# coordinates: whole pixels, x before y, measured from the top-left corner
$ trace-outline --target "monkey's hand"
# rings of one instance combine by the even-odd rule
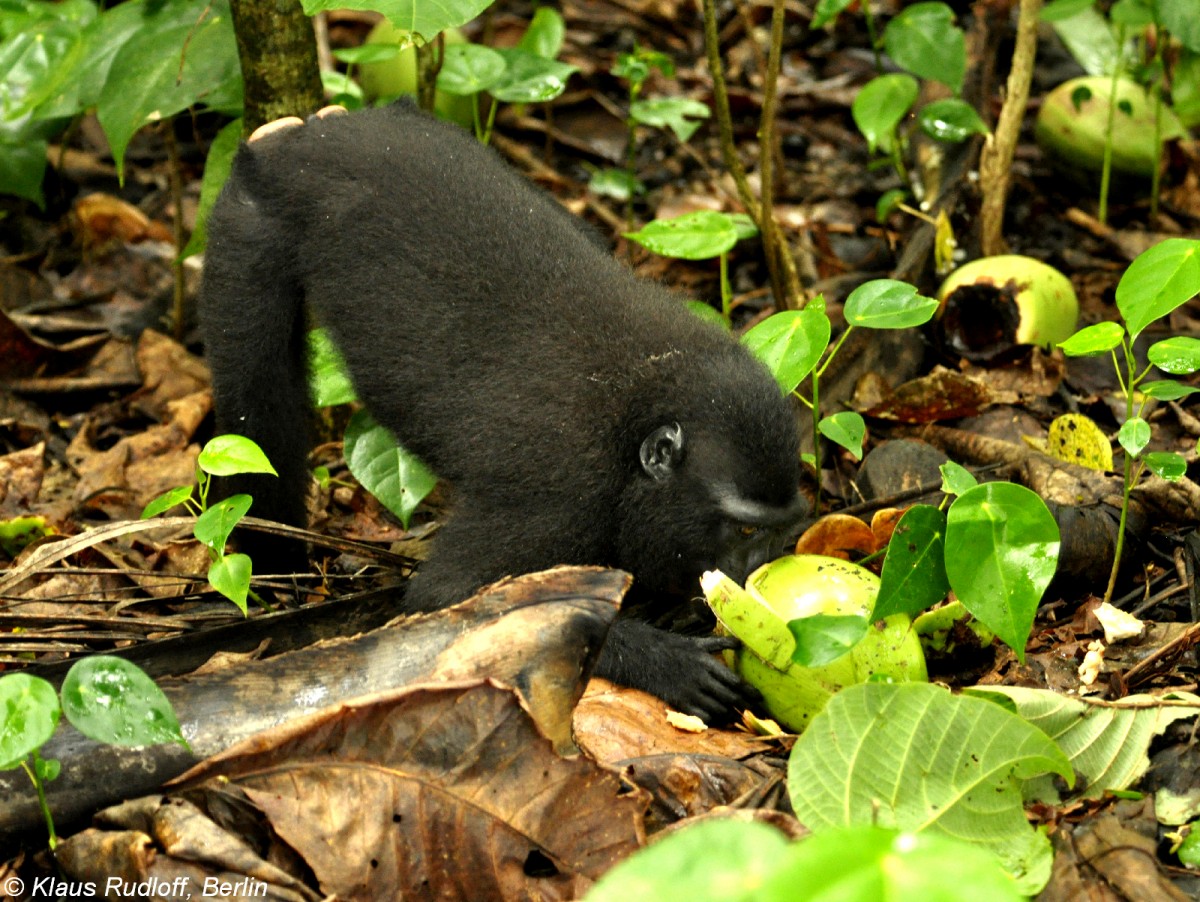
[[[616,683],[649,692],[660,698],[676,711],[697,716],[709,723],[725,723],[735,718],[737,709],[749,707],[760,700],[760,694],[714,656],[719,651],[738,647],[738,640],[728,637],[688,637],[662,630],[642,621],[619,618],[611,629],[597,667],[597,674]]]

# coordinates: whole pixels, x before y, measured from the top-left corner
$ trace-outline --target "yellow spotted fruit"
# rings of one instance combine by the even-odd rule
[[[1113,94],[1113,80],[1107,76],[1085,76],[1068,81],[1054,88],[1044,99],[1035,123],[1035,140],[1055,165],[1082,182],[1101,171],[1108,128],[1109,99]],[[1117,105],[1113,116],[1112,135],[1112,167],[1115,172],[1135,176],[1151,176],[1158,163],[1158,148],[1155,141],[1155,98],[1139,85],[1127,79],[1116,79]],[[1177,115],[1164,103],[1160,128],[1162,140],[1183,137],[1186,133]]]

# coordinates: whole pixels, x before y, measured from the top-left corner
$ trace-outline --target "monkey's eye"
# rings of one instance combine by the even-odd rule
[[[742,525],[738,527],[738,534],[746,538],[752,537],[759,532],[759,527],[748,525]]]

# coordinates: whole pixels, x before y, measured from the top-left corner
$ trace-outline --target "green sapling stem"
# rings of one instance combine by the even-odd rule
[[[56,848],[58,840],[55,828],[45,792],[44,783],[39,774],[39,764],[41,760],[36,749],[30,754],[33,764],[31,768],[29,760],[23,760],[21,764],[34,785],[38,798],[39,805],[46,823],[48,834],[48,845],[52,851]]]

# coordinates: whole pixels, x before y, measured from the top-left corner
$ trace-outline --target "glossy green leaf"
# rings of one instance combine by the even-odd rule
[[[492,0],[440,0],[436,3],[425,3],[418,0],[300,0],[306,15],[313,16],[318,12],[345,9],[365,10],[374,13],[380,13],[399,29],[413,33],[428,41],[436,37],[438,33],[446,29],[461,26],[475,18],[491,4]]]
[[[243,119],[237,118],[221,129],[213,140],[206,159],[193,232],[181,256],[186,257],[204,250],[207,242],[207,222],[213,206],[231,171],[233,160],[240,142]]]
[[[694,99],[678,97],[663,97],[635,101],[630,108],[630,118],[640,124],[663,128],[670,128],[681,142],[686,142],[700,126],[701,121],[710,117],[711,111],[705,103]]]
[[[924,133],[937,140],[957,143],[965,140],[974,134],[988,135],[988,128],[973,107],[958,98],[948,98],[931,102],[922,107],[918,113],[918,123]]]
[[[98,99],[97,116],[108,138],[117,168],[123,174],[125,149],[133,135],[146,124],[166,119],[193,105],[218,106],[217,99],[241,90],[241,76],[231,19],[226,9],[203,17],[197,23],[198,11],[193,7],[186,21],[151,19],[118,50],[112,61],[106,82]]]
[[[810,28],[815,30],[823,27],[835,18],[840,13],[849,7],[856,0],[818,0]]]
[[[197,464],[202,471],[215,476],[225,476],[255,473],[278,475],[262,450],[256,443],[247,437],[234,434],[223,434],[215,437],[205,444],[198,457]]]
[[[385,43],[370,43],[352,47],[340,48],[332,51],[332,56],[343,63],[358,65],[366,63],[382,62],[394,59],[403,51],[399,44]]]
[[[884,33],[884,46],[889,56],[902,68],[922,78],[937,81],[949,87],[956,95],[961,90],[966,67],[965,38],[963,31],[955,25],[953,12],[947,4],[939,2],[920,2],[908,6],[889,22]]]
[[[141,0],[128,0],[104,11],[84,27],[82,34],[82,53],[73,56],[62,67],[56,89],[48,95],[35,111],[36,117],[49,119],[73,117],[95,106],[107,80],[112,61],[119,49],[138,31],[145,26],[150,13],[146,3]],[[156,11],[155,16],[169,16],[176,12],[177,3]]]
[[[763,880],[789,852],[789,842],[781,832],[764,823],[736,821],[732,819],[712,819],[689,825],[658,842],[633,854],[607,872],[587,893],[585,902],[633,902],[637,900],[689,900],[693,902],[776,902],[757,894]]]
[[[920,295],[915,287],[905,282],[887,279],[879,279],[867,282],[855,288],[847,298],[844,307],[845,319],[850,325],[880,329],[893,329],[908,328],[926,323],[932,318],[939,305],[938,299]]]
[[[1173,238],[1165,240],[1143,252],[1131,263],[1118,284],[1116,291],[1116,302],[1132,338],[1136,338],[1150,323],[1176,309],[1200,292],[1200,240]]]
[[[872,617],[879,619],[898,613],[915,614],[944,599],[950,590],[945,567],[945,544],[946,514],[932,505],[913,505],[901,518],[888,545],[881,575],[881,584]]]
[[[34,751],[41,747],[55,732],[60,714],[59,700],[52,684],[42,678],[25,673],[11,673],[0,677],[0,771],[10,770],[18,766]]]
[[[892,189],[882,193],[876,203],[876,221],[882,223],[903,203],[908,199],[908,192],[904,189]]]
[[[835,695],[795,742],[788,766],[788,790],[797,818],[815,832],[846,825],[871,825],[947,835],[973,843],[998,855],[1023,892],[1036,893],[1049,877],[1053,856],[1048,837],[1027,822],[1022,801],[1023,781],[1043,773],[1055,773],[1073,781],[1070,762],[1049,737],[1014,714],[988,701],[955,695],[936,685],[911,682],[897,684],[865,683],[848,687]]]
[[[308,331],[308,352],[310,391],[315,407],[323,407],[349,403],[357,400],[357,393],[351,381],[340,353],[323,327]]]
[[[1145,0],[1116,0],[1109,9],[1109,18],[1114,25],[1129,28],[1141,28],[1153,26],[1156,16],[1155,12]]]
[[[166,743],[175,743],[187,747],[177,718],[170,702],[150,677],[135,664],[115,656],[95,655],[80,659],[69,669],[61,690],[63,712],[74,727],[93,740],[113,745],[135,747]]]
[[[351,111],[365,109],[365,93],[359,84],[346,73],[334,70],[323,70],[319,73],[323,90],[330,98],[331,103],[337,104]]]
[[[1105,321],[1081,329],[1065,341],[1058,344],[1066,356],[1093,356],[1108,353],[1120,346],[1125,336],[1125,329],[1117,322]]]
[[[1142,459],[1148,468],[1156,475],[1165,480],[1172,481],[1182,478],[1186,474],[1187,464],[1185,457],[1173,452],[1151,452],[1144,455]]]
[[[361,484],[398,518],[406,528],[413,512],[422,500],[435,486],[437,478],[418,458],[397,444],[392,434],[378,424],[364,411],[359,411],[351,419],[345,431],[345,456],[350,471]]]
[[[1159,380],[1140,384],[1138,390],[1147,396],[1159,400],[1178,400],[1188,396],[1200,390],[1191,386],[1187,386],[1173,380]]]
[[[0,111],[5,119],[15,119],[28,114],[60,91],[63,80],[83,54],[82,34],[84,29],[79,23],[54,19],[40,22],[18,33],[0,45]]]
[[[978,485],[978,480],[970,471],[953,461],[947,461],[940,466],[939,471],[942,477],[941,492],[952,495],[961,495]]]
[[[625,201],[634,196],[639,196],[645,193],[645,185],[640,179],[623,169],[609,167],[592,171],[588,184],[589,190],[598,195],[605,196],[621,201]]]
[[[190,499],[193,493],[193,486],[179,486],[161,495],[146,505],[141,514],[141,519],[147,519],[158,515]]]
[[[669,219],[654,220],[635,232],[623,233],[625,237],[635,241],[655,253],[668,257],[692,260],[710,259],[726,252],[736,244],[738,239],[738,229],[728,215],[714,211],[700,210]]]
[[[1124,65],[1123,51],[1108,20],[1093,3],[1071,15],[1051,20],[1054,31],[1073,57],[1088,75],[1096,76],[1110,74],[1117,65]],[[1071,10],[1064,8],[1064,14]]]
[[[788,621],[787,626],[796,642],[791,661],[806,667],[821,667],[847,654],[865,635],[869,625],[865,617],[854,615],[839,615],[818,614]]]
[[[578,67],[554,60],[550,60],[518,49],[499,50],[506,63],[505,72],[488,90],[499,101],[511,103],[532,103],[549,101],[562,94],[571,75],[578,71]]]
[[[810,305],[802,310],[775,313],[759,323],[743,335],[742,342],[752,354],[767,366],[785,394],[791,393],[814,368],[828,345],[831,327],[824,310]]]
[[[734,226],[739,241],[754,237],[759,234],[759,230],[753,219],[749,215],[742,213],[726,214]]]
[[[248,612],[247,600],[252,572],[252,562],[250,557],[244,554],[235,553],[221,556],[211,564],[207,574],[207,579],[214,589],[234,603],[245,616]]]
[[[237,494],[216,503],[198,517],[193,530],[195,538],[220,557],[235,526],[251,507],[253,498],[247,494]]]
[[[504,57],[497,51],[481,45],[465,43],[447,46],[442,66],[437,77],[437,88],[453,95],[468,96],[490,89],[503,77],[507,67]]]
[[[1053,22],[1067,19],[1083,11],[1094,7],[1096,0],[1050,0],[1043,8],[1039,17],[1042,22]]]
[[[984,483],[958,497],[948,509],[945,562],[950,586],[968,611],[1010,646],[1021,661],[1037,607],[1057,568],[1060,538],[1057,523],[1041,498],[1030,490],[1007,482]]]
[[[652,71],[656,69],[668,78],[673,78],[675,73],[674,63],[669,55],[637,46],[634,53],[619,53],[611,71],[614,76],[628,80],[632,89],[636,94],[649,77]]]
[[[0,194],[8,194],[28,200],[43,208],[44,204],[42,185],[47,163],[48,142],[31,138],[16,142],[0,141]]]
[[[1155,5],[1161,22],[1175,39],[1194,52],[1200,52],[1200,15],[1194,0],[1155,0]]]
[[[904,832],[866,825],[857,827],[822,829],[796,844],[776,860],[776,869],[764,879],[751,898],[755,902],[879,902],[883,900],[921,900],[925,902],[964,902],[964,887],[969,887],[969,902],[1020,902],[1027,899],[1001,865],[999,859],[987,850],[958,839],[929,832]]]
[[[866,430],[865,423],[861,415],[853,411],[842,411],[823,418],[818,422],[818,432],[848,451],[857,460],[862,460],[862,447]]]
[[[861,89],[852,103],[852,116],[856,125],[867,140],[871,152],[890,153],[894,147],[896,126],[905,118],[916,99],[918,92],[918,80],[904,74],[894,73],[875,78]]]
[[[1151,429],[1149,423],[1139,417],[1134,417],[1122,424],[1117,436],[1118,442],[1125,451],[1133,457],[1137,457],[1149,443],[1151,438]]]
[[[546,59],[553,59],[557,57],[562,47],[565,34],[565,25],[562,15],[555,9],[549,6],[539,6],[535,11],[529,26],[518,43],[519,49]]]
[[[687,300],[686,305],[691,312],[700,318],[729,331],[730,325],[725,319],[721,312],[705,302],[694,300]]]
[[[1157,342],[1149,348],[1147,354],[1148,360],[1165,372],[1175,375],[1187,375],[1200,370],[1200,339],[1187,336],[1176,336]]]

